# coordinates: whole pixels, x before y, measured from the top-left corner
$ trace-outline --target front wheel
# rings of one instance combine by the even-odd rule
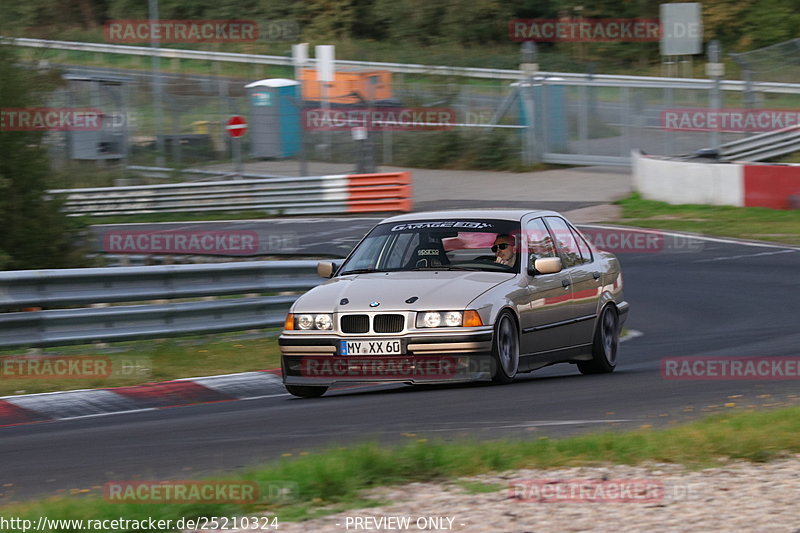
[[[292,395],[305,398],[314,398],[322,396],[327,391],[328,387],[326,386],[307,386],[289,385],[285,385],[286,390]]]
[[[509,311],[503,311],[499,316],[496,322],[492,347],[492,352],[494,368],[492,382],[500,384],[506,384],[512,382],[518,370],[519,362],[519,334],[515,320]]]
[[[591,374],[608,373],[613,372],[616,366],[617,350],[619,342],[619,322],[616,309],[612,304],[604,308],[600,317],[592,347],[592,360],[579,362],[577,364],[579,371],[583,374]]]

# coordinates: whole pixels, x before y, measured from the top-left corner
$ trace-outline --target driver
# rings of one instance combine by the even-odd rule
[[[491,249],[496,256],[495,262],[501,264],[511,267],[515,267],[516,257],[516,249],[515,240],[513,236],[506,234],[498,234]]]

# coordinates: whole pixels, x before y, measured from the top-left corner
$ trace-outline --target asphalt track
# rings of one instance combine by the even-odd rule
[[[252,256],[289,256],[346,257],[363,236],[376,224],[386,217],[295,217],[226,221],[150,223],[97,224],[90,227],[89,245],[94,252],[123,253],[110,245],[106,236],[113,232],[144,232],[148,233],[212,231],[222,232],[251,231],[257,232],[259,243],[256,250],[246,254]],[[501,205],[506,208],[549,209],[562,212],[594,205],[600,202],[576,201],[502,201],[489,200],[485,201],[471,201],[470,206],[474,208],[495,207]],[[437,200],[416,203],[416,211],[464,207],[461,200]],[[146,252],[133,250],[132,255]]]
[[[284,395],[248,400],[0,428],[0,503],[77,488],[90,488],[111,480],[184,478],[230,470],[300,452],[374,439],[387,443],[425,437],[438,439],[561,436],[594,430],[666,425],[716,412],[757,405],[766,407],[800,403],[798,380],[689,381],[662,379],[659,362],[665,357],[688,356],[741,357],[798,356],[800,301],[797,297],[800,250],[777,246],[758,246],[726,241],[677,239],[663,249],[637,253],[619,253],[624,272],[626,299],[632,304],[627,328],[644,333],[621,344],[618,370],[611,375],[581,376],[572,365],[558,365],[524,376],[509,386],[463,385],[416,388],[401,386],[351,388],[330,392],[320,399],[303,400]]]

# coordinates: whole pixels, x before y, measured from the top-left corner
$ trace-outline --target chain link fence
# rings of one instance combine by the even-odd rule
[[[57,165],[76,160],[122,159],[128,165],[232,169],[232,142],[224,125],[233,114],[247,117],[251,127],[240,143],[245,164],[257,163],[258,173],[289,175],[331,173],[331,168],[365,171],[381,166],[520,170],[528,160],[567,164],[629,164],[631,150],[638,149],[651,154],[674,155],[690,154],[711,145],[711,132],[701,128],[677,129],[665,127],[665,112],[671,109],[704,111],[710,108],[710,88],[653,87],[651,83],[568,80],[556,78],[535,79],[532,86],[525,83],[457,78],[411,80],[398,73],[390,80],[389,109],[449,109],[453,120],[448,128],[374,128],[365,136],[346,126],[319,131],[295,126],[290,134],[298,136],[295,150],[266,158],[254,155],[253,143],[285,143],[284,132],[259,141],[254,128],[253,95],[244,87],[255,79],[182,72],[177,69],[159,74],[161,101],[157,106],[152,71],[69,66],[68,84],[53,96],[59,103],[102,108],[106,120],[102,133],[81,142],[94,143],[97,154],[92,157],[90,148],[77,149],[76,132],[49,134]],[[757,102],[752,102],[752,91],[723,90],[723,107],[800,110],[800,86],[793,91],[759,92]],[[282,102],[302,121],[304,108],[320,109],[319,99],[297,97]],[[368,108],[377,105],[366,97],[368,86],[353,91],[362,101],[331,103],[335,109]],[[746,132],[722,131],[722,143],[743,138]],[[528,117],[526,99],[533,100],[533,117]],[[280,118],[266,128],[281,130]],[[766,60],[760,61],[765,77],[769,71]],[[800,78],[787,74],[786,81],[799,82]],[[528,124],[533,124],[533,135],[526,134]],[[289,74],[284,66],[276,77]],[[798,40],[780,46],[795,47]],[[268,68],[263,73],[267,78],[272,72]]]

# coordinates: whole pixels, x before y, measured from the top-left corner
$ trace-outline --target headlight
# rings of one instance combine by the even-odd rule
[[[444,323],[446,326],[453,327],[462,326],[462,314],[463,313],[459,312],[450,311],[443,313]]]
[[[329,314],[309,315],[294,315],[290,313],[286,317],[286,323],[283,329],[289,331],[295,329],[305,330],[314,329],[329,331],[333,329],[333,316]]]
[[[465,311],[441,311],[421,312],[417,314],[416,325],[417,328],[456,327],[473,327],[482,326],[483,324],[477,311],[473,310]]]
[[[332,330],[332,314],[318,314],[314,315],[310,314],[299,314],[295,316],[294,323],[295,329],[304,330]]]
[[[321,330],[332,330],[332,319],[331,315],[325,314],[319,314],[315,316],[314,323],[316,329]]]
[[[452,327],[457,327],[462,325],[462,312],[458,311],[443,311],[441,312],[430,312],[418,313],[417,318],[417,327],[422,328],[434,328],[443,326]]]
[[[427,312],[422,315],[422,324],[418,324],[419,328],[420,327],[434,328],[440,326],[441,322],[441,314],[437,312]]]
[[[298,329],[303,330],[308,330],[313,328],[314,323],[314,319],[312,315],[305,314],[301,314],[296,316],[296,325]]]

